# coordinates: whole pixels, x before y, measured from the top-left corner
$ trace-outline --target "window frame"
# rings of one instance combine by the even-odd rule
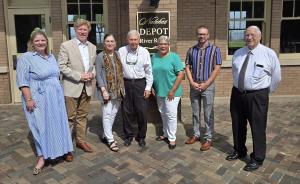
[[[228,8],[227,27],[227,39],[226,56],[226,60],[232,60],[232,55],[229,54],[229,41],[230,43],[229,35],[229,31],[232,30],[239,30],[237,29],[230,29],[229,27],[230,21],[246,21],[244,22],[250,21],[254,21],[261,22],[262,24],[262,30],[261,30],[263,34],[262,35],[262,43],[264,44],[268,43],[269,39],[269,37],[268,39],[265,33],[268,31],[267,20],[268,16],[267,13],[268,9],[267,8],[268,4],[268,0],[229,0],[228,3]],[[254,14],[254,5],[251,10],[252,18],[242,18],[242,16],[238,19],[233,18],[232,20],[230,17],[230,6],[231,2],[239,2],[240,4],[240,15],[242,15],[242,12],[243,2],[251,2],[253,6],[254,4],[254,2],[264,2],[264,17],[262,18],[253,18]]]
[[[63,39],[64,41],[69,40],[69,25],[72,25],[76,22],[74,21],[68,21],[68,4],[77,4],[78,6],[78,11],[80,11],[80,4],[90,4],[88,5],[95,4],[102,4],[103,8],[103,17],[101,22],[97,22],[96,20],[89,20],[89,21],[91,24],[92,25],[102,24],[104,29],[104,34],[108,33],[109,32],[108,27],[108,0],[103,0],[103,2],[102,3],[98,3],[92,2],[94,0],[88,0],[91,2],[82,3],[78,2],[81,0],[77,0],[77,2],[71,3],[67,3],[67,0],[63,0],[62,2],[61,0],[62,9],[63,27]],[[97,46],[97,52],[102,51],[103,48],[101,43],[101,46],[98,48]],[[92,11],[90,13],[92,19]],[[80,17],[80,12],[77,13],[79,14],[78,16]],[[92,6],[91,9],[92,10]],[[93,44],[95,44],[94,42]]]
[[[299,61],[300,55],[300,53],[280,53],[281,49],[279,49],[279,58],[280,60],[284,60],[284,64],[293,65],[299,65],[300,63],[300,59]],[[290,0],[293,1],[293,16],[291,17],[284,17],[283,14],[283,4],[284,0],[282,0],[281,18],[280,26],[281,26],[282,22],[282,20],[300,20],[300,15],[299,17],[295,17],[295,4],[296,0]],[[280,46],[281,48],[281,45]]]

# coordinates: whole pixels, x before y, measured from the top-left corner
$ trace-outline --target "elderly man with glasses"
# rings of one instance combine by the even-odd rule
[[[135,30],[130,30],[127,35],[127,39],[128,45],[124,46],[119,49],[120,56],[123,68],[125,91],[125,96],[123,102],[123,119],[124,123],[123,125],[125,136],[124,146],[130,146],[134,136],[133,125],[134,117],[135,113],[137,117],[138,128],[138,132],[135,137],[138,142],[140,147],[143,148],[146,146],[145,140],[147,128],[147,100],[149,97],[153,81],[151,62],[150,54],[147,50],[139,45],[140,37],[139,33]]]

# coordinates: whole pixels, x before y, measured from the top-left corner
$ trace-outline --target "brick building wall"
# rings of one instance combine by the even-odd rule
[[[8,54],[6,37],[5,24],[4,5],[3,0],[0,0],[0,57],[0,67],[6,68],[7,66],[7,70],[8,70]],[[9,72],[7,71],[7,73],[3,72],[4,73],[0,73],[0,104],[4,104],[11,103],[11,96],[10,79]]]
[[[126,36],[129,29],[129,1],[117,0],[108,0],[108,21],[109,23],[108,32],[114,34],[116,38],[117,42],[117,48],[126,44]]]
[[[270,47],[277,53],[279,53],[280,49],[280,39],[281,21],[281,16],[282,8],[281,10],[282,4],[282,0],[273,0],[272,3],[272,9],[271,16],[272,14],[271,24]]]
[[[61,1],[59,0],[51,0],[50,3],[51,10],[51,14],[52,34],[53,53],[56,57],[58,55],[60,47],[60,45],[63,41],[63,37],[62,18],[62,8],[66,8],[61,6]]]

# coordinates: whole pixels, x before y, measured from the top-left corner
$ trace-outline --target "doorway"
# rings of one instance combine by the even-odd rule
[[[49,41],[48,46],[51,50],[52,46],[52,42],[50,29],[50,25],[49,10],[47,9],[8,9],[8,50],[9,66],[12,97],[12,103],[21,102],[21,94],[19,90],[16,86],[16,69],[18,58],[21,54],[27,52],[27,44],[30,38],[30,35],[34,28],[38,27],[46,31]]]

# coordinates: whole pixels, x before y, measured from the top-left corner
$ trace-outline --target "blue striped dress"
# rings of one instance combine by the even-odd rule
[[[73,151],[73,146],[70,133],[64,99],[63,90],[59,80],[60,72],[55,58],[51,53],[46,60],[35,52],[25,52],[19,59],[17,63],[17,86],[18,88],[26,86],[30,88],[32,99],[36,102],[36,107],[33,112],[27,111],[24,97],[22,95],[22,106],[30,129],[33,135],[38,156],[42,156],[46,159],[50,158],[53,159],[63,155],[69,152]]]

